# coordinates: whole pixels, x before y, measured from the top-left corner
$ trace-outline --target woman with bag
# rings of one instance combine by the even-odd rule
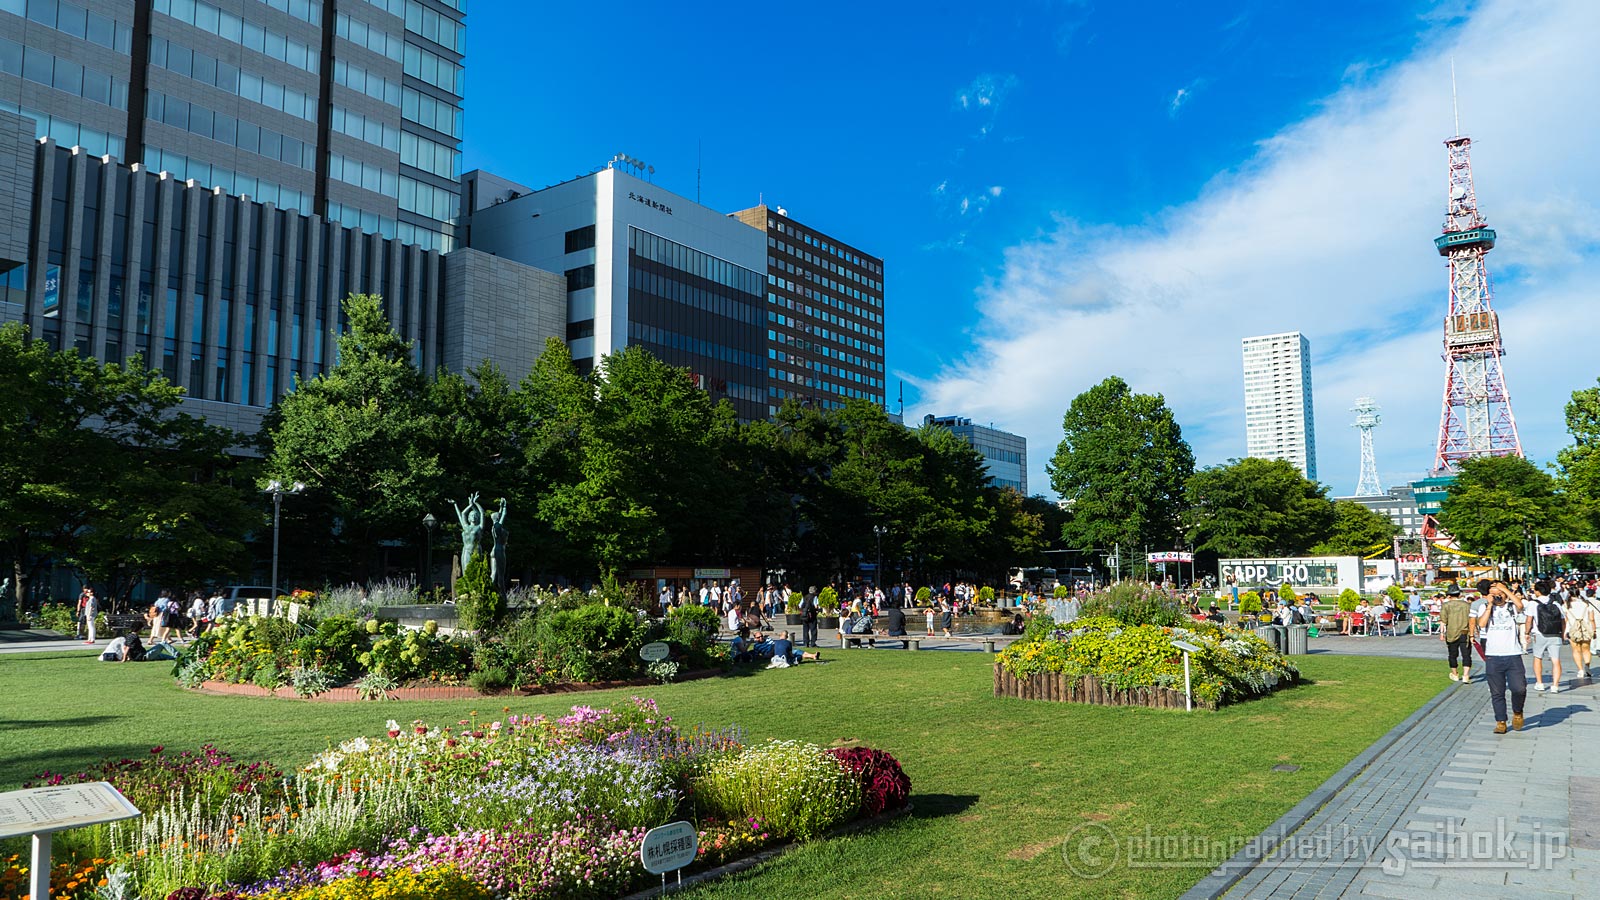
[[[1591,646],[1600,625],[1594,607],[1577,591],[1571,591],[1568,595],[1565,625],[1565,636],[1571,643],[1574,660],[1580,676],[1584,678],[1590,678],[1589,667],[1592,656]]]

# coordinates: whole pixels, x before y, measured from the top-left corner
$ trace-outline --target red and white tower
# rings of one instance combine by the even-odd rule
[[[1448,212],[1442,235],[1435,240],[1438,252],[1449,260],[1449,311],[1444,322],[1444,356],[1447,366],[1434,474],[1454,473],[1462,460],[1486,456],[1523,455],[1501,363],[1504,352],[1497,316],[1492,307],[1492,290],[1484,255],[1495,246],[1496,233],[1486,223],[1477,206],[1470,164],[1470,138],[1458,135],[1444,142],[1448,152]]]

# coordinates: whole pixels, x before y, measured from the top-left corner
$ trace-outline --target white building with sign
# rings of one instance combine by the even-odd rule
[[[1226,585],[1231,575],[1240,591],[1274,589],[1288,583],[1297,594],[1312,592],[1323,598],[1328,598],[1348,588],[1361,592],[1364,588],[1363,560],[1359,557],[1339,557],[1219,559],[1219,583]]]

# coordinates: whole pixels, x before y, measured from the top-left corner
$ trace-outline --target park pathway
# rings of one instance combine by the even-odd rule
[[[1528,692],[1525,730],[1501,736],[1492,734],[1493,720],[1480,665],[1471,684],[1457,685],[1444,679],[1442,659],[1439,678],[1447,691],[1351,765],[1360,769],[1299,824],[1281,822],[1262,835],[1257,847],[1279,838],[1263,859],[1241,854],[1185,896],[1241,898],[1388,898],[1483,897],[1551,900],[1600,897],[1600,755],[1593,752],[1600,736],[1600,681],[1573,680],[1569,660],[1562,693]],[[1220,890],[1241,869],[1245,873],[1227,891]]]

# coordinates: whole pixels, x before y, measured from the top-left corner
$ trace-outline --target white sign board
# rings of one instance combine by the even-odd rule
[[[46,833],[136,817],[142,814],[112,785],[104,781],[13,791],[0,794],[0,838]]]
[[[698,848],[697,833],[693,824],[686,821],[679,821],[654,828],[645,835],[640,846],[640,858],[647,872],[659,874],[683,868],[695,860]]]
[[[659,641],[646,644],[640,649],[640,657],[647,662],[655,662],[667,659],[670,655],[670,648],[668,644]]]
[[[301,605],[296,602],[291,602],[288,606],[287,620],[294,624],[298,624],[301,614]]]
[[[1178,563],[1193,563],[1193,554],[1189,552],[1153,552],[1147,554],[1147,562],[1153,564]]]
[[[1353,557],[1336,557],[1225,559],[1219,560],[1219,581],[1226,585],[1231,577],[1241,592],[1250,588],[1279,588],[1285,584],[1291,585],[1297,593],[1316,592],[1325,595],[1329,592],[1337,593],[1347,588],[1360,592],[1363,588],[1363,559]]]
[[[1541,556],[1575,555],[1585,555],[1600,554],[1600,542],[1558,542],[1539,544],[1539,551]]]

